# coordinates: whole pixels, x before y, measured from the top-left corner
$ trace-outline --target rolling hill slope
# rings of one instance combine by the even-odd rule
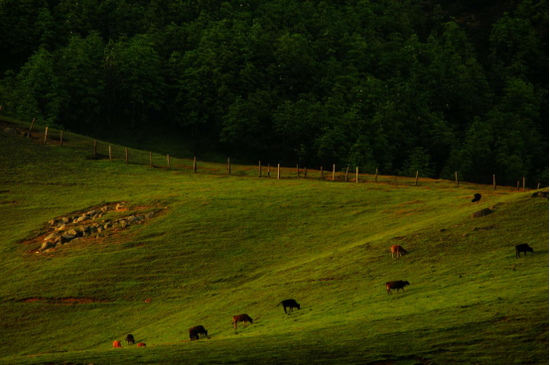
[[[224,165],[204,164],[207,173],[193,173],[187,160],[176,161],[171,169],[91,158],[90,140],[80,136],[67,136],[67,146],[48,145],[0,131],[0,249],[2,254],[0,284],[0,363],[312,363],[441,363],[546,363],[548,356],[548,200],[510,189],[463,183],[458,189],[448,181],[421,180],[418,186],[399,178],[387,177],[359,184],[303,179],[254,178],[255,166],[235,166],[235,176],[224,175]],[[122,201],[128,211],[113,211],[100,218],[114,221],[124,215],[152,211],[157,213],[148,221],[64,244],[51,251],[36,253],[50,220]],[[128,333],[148,345],[144,350],[123,344],[123,349],[112,349],[113,340],[123,340]],[[255,323],[235,332],[231,324],[232,315],[248,312]],[[187,328],[203,324],[211,338],[189,343]],[[385,282],[403,279],[411,283],[403,292],[386,294]],[[277,303],[291,297],[303,306],[288,316]],[[514,245],[527,242],[536,252],[516,260]],[[398,243],[410,251],[406,256],[392,260],[388,247]],[[472,218],[472,213],[491,206],[495,212],[482,218]],[[469,202],[476,191],[484,196],[479,204]]]

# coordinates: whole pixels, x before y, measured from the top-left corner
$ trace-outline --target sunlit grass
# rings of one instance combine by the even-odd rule
[[[283,169],[283,181],[276,181],[276,168],[271,167],[271,178],[256,178],[257,166],[232,166],[232,176],[226,176],[226,165],[199,161],[199,173],[192,173],[192,159],[171,159],[172,169],[149,167],[149,153],[131,149],[131,165],[123,161],[124,147],[112,145],[117,159],[92,160],[92,140],[67,133],[65,146],[46,145],[0,132],[0,217],[1,267],[0,288],[2,323],[0,351],[4,363],[229,363],[365,363],[372,361],[455,363],[545,363],[548,355],[548,201],[505,188],[463,183],[457,189],[452,181],[421,179],[416,187],[413,179],[385,176],[364,175],[360,184],[329,181],[328,170],[323,182],[309,169],[308,180],[291,178],[296,168]],[[130,228],[96,243],[68,244],[50,254],[27,254],[29,247],[20,242],[43,231],[48,220],[105,202],[125,202],[130,206],[166,207],[167,211],[144,226]],[[20,302],[29,298],[72,298],[97,298],[106,302],[85,304],[49,304],[45,301]],[[148,347],[112,349],[114,339],[123,340],[128,332]],[[247,312],[255,323],[235,333],[231,323],[232,315]],[[189,343],[187,329],[202,323],[212,338]],[[288,317],[277,304],[285,298],[295,298],[303,307]],[[385,282],[402,279],[412,283],[402,292],[386,295]],[[536,253],[516,260],[514,245],[528,242]],[[411,253],[393,261],[388,248],[397,242]],[[494,214],[473,220],[474,211],[494,206]],[[479,204],[469,202],[476,191],[484,196]],[[155,165],[163,166],[166,156],[154,155]],[[107,143],[99,142],[98,153],[105,154]]]

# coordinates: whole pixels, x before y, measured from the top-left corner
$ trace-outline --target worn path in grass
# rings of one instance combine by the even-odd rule
[[[0,336],[0,362],[7,363],[262,363],[486,363],[547,363],[548,354],[548,201],[508,189],[469,184],[454,188],[452,183],[423,180],[417,188],[409,184],[385,183],[346,184],[315,180],[285,180],[193,173],[188,170],[152,169],[146,166],[91,159],[86,148],[47,146],[0,132],[0,251],[0,309],[2,317]],[[69,243],[50,253],[29,254],[24,241],[41,233],[49,220],[107,202],[124,201],[130,207],[155,206],[166,208],[165,213],[149,222],[94,241]],[[188,342],[187,328],[201,323],[209,330],[210,339]],[[112,341],[123,340],[128,333],[148,345],[145,349],[128,346],[112,350]],[[232,314],[249,313],[255,323],[235,332],[231,325]],[[295,298],[303,307],[288,317],[277,304],[287,298]],[[387,295],[384,282],[402,279],[410,282],[403,292]],[[536,251],[516,260],[514,245],[528,242]],[[399,259],[392,259],[388,248],[399,243],[411,252]],[[475,211],[494,206],[494,214],[480,218],[470,218]],[[469,202],[476,191],[484,196],[479,204]],[[69,137],[85,146],[91,142],[80,136]]]

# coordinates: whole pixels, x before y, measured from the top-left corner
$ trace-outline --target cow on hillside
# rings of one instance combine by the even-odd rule
[[[134,338],[132,334],[128,334],[126,338],[126,340],[129,346],[129,344],[135,344],[135,342]]]
[[[232,322],[235,330],[237,330],[237,323],[239,322],[243,322],[245,325],[248,321],[249,322],[252,324],[253,324],[253,319],[249,316],[246,314],[239,314],[241,315],[237,315],[233,316],[233,320]]]
[[[534,253],[534,250],[527,244],[521,244],[515,246],[516,254],[516,258],[522,257],[521,256],[521,252],[524,252],[524,256],[526,256],[526,253],[529,252]]]
[[[389,294],[391,294],[391,289],[397,289],[398,292],[400,289],[404,291],[404,287],[411,284],[407,281],[403,281],[400,280],[398,281],[387,282],[386,284],[387,292]]]
[[[287,299],[289,300],[284,300],[280,302],[277,306],[277,307],[282,304],[285,312],[286,314],[290,314],[291,311],[293,311],[293,308],[297,308],[299,311],[300,307],[300,304],[298,303],[293,299]],[[291,308],[289,310],[289,312],[287,312],[287,308]]]
[[[202,325],[198,325],[200,326],[197,326],[189,328],[189,336],[191,341],[200,339],[201,335],[204,335],[205,337],[209,336],[207,335],[207,331]]]
[[[402,246],[398,245],[393,245],[392,244],[391,249],[392,259],[395,252],[396,253],[396,257],[402,256],[403,253],[408,253]]]

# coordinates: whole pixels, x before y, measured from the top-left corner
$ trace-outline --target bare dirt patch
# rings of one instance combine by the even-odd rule
[[[30,297],[32,298],[27,298],[19,300],[16,302],[25,303],[43,302],[47,304],[60,305],[73,305],[80,304],[101,303],[107,303],[111,301],[105,299],[89,298],[78,298],[76,297],[58,298]]]

